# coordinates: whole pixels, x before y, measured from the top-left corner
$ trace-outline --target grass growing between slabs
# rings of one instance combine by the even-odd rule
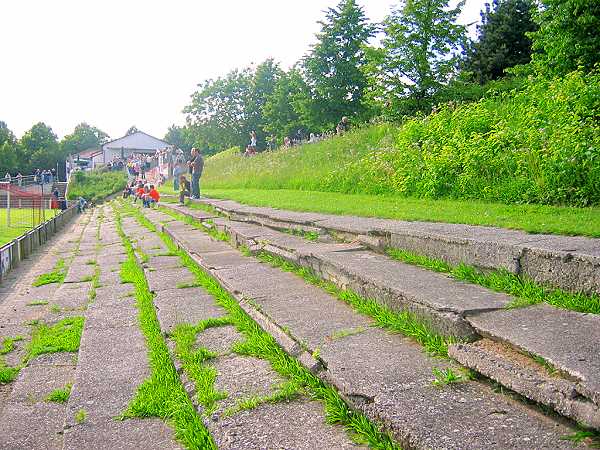
[[[153,296],[149,289],[144,273],[137,261],[132,243],[123,231],[120,214],[116,210],[116,218],[117,230],[126,249],[128,257],[121,267],[121,277],[123,282],[133,284],[135,288],[135,295],[140,326],[145,338],[148,349],[148,357],[152,371],[151,375],[139,387],[134,397],[123,414],[123,418],[140,417],[156,417],[169,421],[175,429],[175,438],[181,442],[189,449],[216,449],[215,443],[198,415],[181,382],[170,356],[168,348],[162,335],[153,302]]]
[[[555,307],[585,313],[600,314],[600,295],[588,295],[580,293],[575,294],[556,289],[543,286],[526,277],[516,275],[505,270],[494,270],[485,273],[469,265],[461,264],[455,266],[438,259],[427,257],[403,250],[389,248],[386,253],[393,259],[449,275],[456,279],[479,285],[499,292],[503,292],[516,297],[508,306],[508,308],[524,307],[542,303],[546,303]]]
[[[171,252],[178,254],[182,262],[196,277],[199,284],[228,312],[228,316],[239,332],[246,337],[245,341],[235,345],[233,351],[241,355],[255,357],[269,361],[274,370],[292,382],[295,388],[304,388],[314,398],[321,400],[325,405],[327,421],[332,424],[341,424],[352,434],[357,441],[378,449],[400,449],[390,436],[360,413],[350,409],[334,388],[325,384],[297,361],[282,350],[272,336],[262,330],[243,310],[232,296],[222,288],[218,282],[199,267],[187,253],[178,249],[170,237],[163,233],[158,233]],[[137,210],[130,208],[132,212],[141,224],[156,233],[156,227]],[[247,410],[252,403],[259,404],[270,399],[256,399],[236,407]],[[291,387],[287,387],[278,394],[283,398],[290,391]],[[201,354],[201,359],[211,355]]]
[[[0,384],[11,383],[16,377],[22,368],[26,366],[28,362],[36,357],[44,354],[62,352],[77,352],[79,348],[81,336],[84,324],[84,317],[70,317],[62,320],[53,325],[36,322],[32,324],[33,327],[31,340],[26,347],[27,352],[22,361],[22,363],[15,367],[10,367],[5,364],[3,356],[9,353],[15,349],[15,342],[22,341],[23,337],[19,336],[12,338],[5,338],[0,349]]]
[[[258,259],[282,270],[296,274],[312,285],[319,287],[348,304],[358,312],[372,318],[379,327],[390,331],[399,333],[412,338],[424,347],[425,351],[432,356],[448,357],[448,346],[458,341],[454,338],[441,336],[434,332],[425,324],[417,319],[408,312],[395,312],[371,299],[366,299],[350,289],[341,289],[332,282],[324,280],[309,269],[290,262],[280,257],[261,251],[257,256]]]
[[[66,276],[66,267],[64,259],[60,258],[57,262],[54,268],[51,272],[40,274],[33,283],[33,287],[38,287],[43,285],[55,283],[62,283]]]

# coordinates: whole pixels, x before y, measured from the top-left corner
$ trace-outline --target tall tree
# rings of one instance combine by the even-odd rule
[[[42,122],[36,124],[22,136],[19,142],[23,150],[26,159],[28,163],[27,169],[30,171],[37,169],[50,169],[56,167],[56,163],[62,159],[59,148],[57,137],[50,127]]]
[[[309,101],[308,92],[308,88],[298,68],[293,68],[288,72],[282,74],[277,81],[272,94],[268,99],[264,107],[263,114],[265,122],[265,131],[276,138],[280,143],[285,136],[290,136],[299,130],[308,131],[309,125],[303,120],[303,116],[306,116],[307,106]]]
[[[374,87],[370,95],[394,110],[402,110],[400,104],[409,100],[411,104],[408,112],[405,107],[403,113],[409,113],[415,110],[427,110],[435,93],[455,75],[460,54],[465,46],[466,38],[465,26],[457,24],[457,20],[465,1],[459,2],[455,8],[449,8],[447,0],[405,0],[383,22],[384,37],[379,48],[373,48],[369,50],[370,63],[366,70]]]
[[[127,136],[134,134],[138,132],[140,132],[139,131],[135,125],[133,125],[127,130],[126,135]]]
[[[91,126],[84,122],[77,125],[72,133],[64,137],[61,142],[61,147],[62,151],[65,156],[71,154],[77,153],[87,149],[98,147],[109,141],[109,135],[95,127]]]
[[[528,34],[538,29],[532,18],[532,11],[534,7],[532,0],[494,0],[492,5],[486,3],[486,9],[481,14],[482,22],[478,27],[478,40],[469,46],[464,70],[471,72],[474,80],[481,84],[503,77],[505,69],[515,66],[529,63],[531,56],[531,40]]]
[[[534,19],[540,27],[538,31],[532,34],[534,54],[533,58],[537,66],[543,70],[558,75],[565,74],[580,67],[587,71],[592,70],[596,64],[600,63],[600,2],[596,0],[543,0],[541,10],[535,14]]]
[[[369,24],[363,9],[357,5],[356,0],[342,0],[336,7],[327,9],[325,20],[320,22],[321,30],[316,36],[318,41],[302,62],[312,99],[310,109],[304,112],[304,120],[315,129],[330,129],[344,116],[353,116],[363,119],[367,111],[363,101],[364,92],[367,85],[367,80],[361,68],[367,63],[364,48],[374,32],[373,26]]]
[[[21,154],[18,148],[15,136],[4,121],[0,121],[0,173],[2,177],[7,172],[14,175],[21,170],[21,165],[22,161]]]

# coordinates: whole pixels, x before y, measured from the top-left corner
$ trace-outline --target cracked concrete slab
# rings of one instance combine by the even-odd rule
[[[163,333],[170,334],[178,324],[190,324],[194,325],[203,320],[225,316],[226,311],[215,303],[213,297],[207,293],[204,289],[197,287],[185,289],[176,289],[162,290],[158,292],[154,299],[154,303],[158,319]]]

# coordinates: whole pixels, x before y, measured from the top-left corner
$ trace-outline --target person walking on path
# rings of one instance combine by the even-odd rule
[[[195,148],[192,148],[191,153],[191,158],[189,162],[189,166],[192,177],[191,183],[192,193],[191,199],[196,199],[200,198],[200,188],[199,184],[201,175],[203,170],[204,161],[201,154],[199,149]]]

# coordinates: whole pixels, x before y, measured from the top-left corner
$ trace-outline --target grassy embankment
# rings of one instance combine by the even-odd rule
[[[75,200],[80,197],[84,198],[89,202],[97,203],[102,201],[107,197],[122,190],[125,186],[127,182],[127,176],[124,171],[117,171],[113,172],[103,171],[98,171],[86,172],[78,171],[73,174],[70,182],[68,195],[70,200]]]
[[[531,80],[524,89],[505,95],[487,98],[475,103],[443,108],[431,116],[411,118],[400,126],[385,124],[361,128],[341,137],[290,149],[264,153],[251,158],[241,158],[237,149],[231,149],[207,159],[202,183],[203,193],[213,197],[233,199],[248,204],[298,210],[416,220],[487,225],[549,233],[600,236],[600,207],[600,176],[600,76],[574,73],[558,80]]]

